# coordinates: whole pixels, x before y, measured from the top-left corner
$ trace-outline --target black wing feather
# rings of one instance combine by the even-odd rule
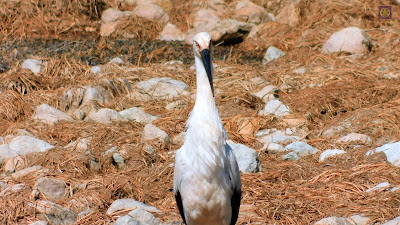
[[[183,220],[184,224],[186,224],[184,212],[183,207],[181,196],[179,190],[177,190],[175,194],[175,197],[179,211]]]
[[[232,212],[231,221],[230,225],[235,225],[236,222],[238,218],[239,210],[240,206],[241,198],[242,193],[241,190],[237,190],[236,187],[233,191],[233,194],[231,198],[231,202]]]

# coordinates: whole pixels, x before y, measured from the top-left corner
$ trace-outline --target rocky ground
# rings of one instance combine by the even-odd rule
[[[196,85],[191,39],[197,32],[208,31],[214,40],[214,84],[217,105],[241,171],[243,195],[238,224],[400,224],[400,214],[400,113],[399,77],[400,7],[398,1],[293,1],[289,0],[251,1],[225,1],[221,0],[187,1],[163,0],[89,1],[5,1],[0,2],[0,220],[2,224],[181,224],[172,189],[174,153],[183,143],[185,122],[195,102]],[[393,19],[384,20],[377,18],[380,5],[392,5]]]

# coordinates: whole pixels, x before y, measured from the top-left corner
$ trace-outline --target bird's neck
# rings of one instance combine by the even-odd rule
[[[198,57],[195,57],[196,75],[197,90],[196,97],[196,101],[194,111],[197,107],[201,107],[203,111],[207,109],[214,110],[214,108],[216,109],[215,99],[213,95],[211,87],[206,71],[202,62]]]

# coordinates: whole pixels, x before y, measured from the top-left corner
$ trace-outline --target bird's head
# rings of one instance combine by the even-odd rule
[[[193,41],[194,55],[200,59],[201,59],[208,77],[212,91],[212,92],[214,96],[213,81],[213,69],[211,53],[212,47],[212,42],[211,37],[208,33],[204,32],[201,32],[194,36]]]

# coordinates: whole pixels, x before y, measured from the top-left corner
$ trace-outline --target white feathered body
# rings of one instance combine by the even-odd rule
[[[197,77],[197,93],[196,102],[194,107],[187,122],[187,128],[184,145],[177,152],[176,157],[174,177],[174,186],[175,194],[178,188],[181,196],[187,225],[229,225],[231,222],[232,209],[231,204],[231,199],[235,183],[240,186],[240,177],[239,172],[235,158],[230,148],[226,143],[227,136],[217,109],[211,88],[205,72],[201,70],[201,61],[196,57]]]

